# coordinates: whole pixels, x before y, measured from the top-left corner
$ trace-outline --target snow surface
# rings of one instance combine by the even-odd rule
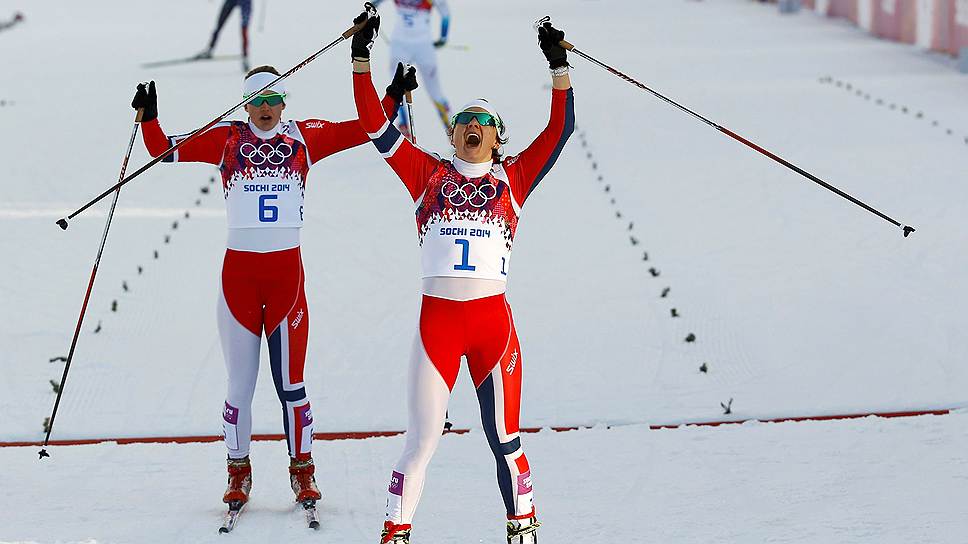
[[[578,130],[526,208],[518,235],[509,295],[524,348],[523,426],[659,423],[720,419],[720,402],[733,398],[733,419],[965,406],[968,393],[966,254],[968,82],[947,60],[806,12],[782,18],[773,7],[740,0],[454,2],[452,41],[470,47],[439,52],[444,88],[454,105],[485,93],[509,121],[512,153],[526,146],[547,120],[548,76],[529,23],[550,13],[576,45],[919,230],[906,240],[899,230],[573,55]],[[240,71],[234,61],[144,70],[139,63],[196,53],[206,42],[220,2],[0,2],[0,14],[23,8],[27,22],[0,34],[2,56],[0,189],[0,442],[38,440],[64,366],[47,360],[66,354],[109,202],[105,200],[60,231],[53,222],[114,183],[133,115],[128,106],[136,82],[152,78],[158,82],[160,119],[170,133],[190,131],[231,105],[239,94]],[[546,538],[559,540],[590,524],[596,534],[689,541],[958,542],[965,531],[964,415],[896,422],[870,421],[649,433],[639,426],[527,437],[535,473]],[[219,434],[225,375],[215,327],[215,298],[224,239],[224,211],[219,191],[200,192],[216,171],[203,165],[160,165],[124,188],[55,429],[53,439]],[[418,256],[406,192],[369,144],[324,160],[310,175],[303,240],[312,323],[306,381],[319,431],[403,430],[406,361],[419,302]],[[33,465],[34,448],[0,449],[0,540],[195,541],[217,523],[222,477],[220,445],[51,448],[55,458]],[[480,433],[444,440],[419,517],[434,541],[455,541],[462,527],[488,541],[500,541],[500,512]],[[317,444],[317,458],[330,494],[324,527],[372,539],[381,518],[386,474],[402,443],[395,439]],[[288,68],[344,30],[357,7],[351,2],[270,2],[263,34],[252,28],[253,61]],[[355,117],[345,45],[292,76],[288,117]],[[284,526],[259,513],[287,512],[282,444],[258,444],[255,503],[243,523],[274,537]],[[253,409],[255,433],[281,433],[278,404],[267,372],[260,379]],[[421,145],[442,152],[448,148],[425,94],[418,90],[415,112]],[[449,410],[456,426],[479,428],[476,400],[463,374]],[[142,490],[168,489],[174,511],[150,511]],[[237,51],[236,15],[232,16],[217,51]],[[130,170],[148,160],[138,138]],[[59,499],[66,480],[84,497]],[[387,61],[387,46],[376,42],[375,66]],[[82,504],[62,523],[51,512]],[[268,449],[283,459],[269,468]],[[149,538],[134,530],[156,526]]]
[[[853,421],[763,424],[653,431],[641,426],[528,435],[522,438],[535,471],[536,500],[542,519],[541,542],[822,543],[964,543],[968,506],[968,412],[954,415],[888,420],[871,418]],[[34,448],[1,448],[0,513],[17,512],[3,521],[0,540],[128,542],[377,542],[382,521],[387,477],[403,444],[403,436],[355,441],[317,442],[318,475],[325,497],[319,508],[322,526],[318,533],[307,529],[288,488],[287,457],[283,443],[256,442],[253,452],[253,493],[236,531],[227,537],[217,534],[222,509],[217,502],[225,480],[211,476],[223,471],[222,444],[162,445],[101,445],[58,448],[54,458],[38,465]],[[493,463],[482,432],[446,436],[430,468],[427,487],[412,530],[414,543],[503,543],[503,507],[493,479]]]

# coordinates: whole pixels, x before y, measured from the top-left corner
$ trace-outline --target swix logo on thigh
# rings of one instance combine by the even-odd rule
[[[508,374],[512,374],[516,366],[518,359],[518,352],[515,350],[512,355],[508,364],[506,367],[506,371]]]
[[[302,420],[301,422],[304,427],[311,425],[313,422],[312,412],[310,408],[307,408],[302,414]]]
[[[518,489],[518,493],[521,494],[532,493],[532,480],[530,470],[528,472],[521,474],[517,477]]]
[[[389,488],[389,492],[402,497],[403,489],[404,475],[396,471],[393,471],[391,477]]]
[[[228,402],[225,402],[223,413],[223,417],[226,422],[234,425],[238,423],[239,409],[230,405]]]
[[[304,310],[300,309],[291,324],[291,328],[295,329],[298,327],[302,320],[304,316]]]

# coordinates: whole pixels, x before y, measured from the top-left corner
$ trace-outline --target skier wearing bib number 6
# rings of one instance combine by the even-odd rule
[[[372,84],[369,61],[371,44],[380,22],[376,16],[352,39],[354,95],[361,123],[376,147],[406,187],[414,203],[423,274],[420,316],[410,361],[408,384],[408,425],[404,451],[391,474],[382,543],[409,543],[413,516],[424,486],[426,469],[441,437],[450,394],[457,377],[461,357],[465,355],[478,397],[485,434],[496,461],[498,486],[506,509],[508,543],[536,543],[537,519],[532,497],[531,469],[520,442],[519,421],[522,367],[521,352],[510,309],[504,296],[513,239],[523,205],[554,164],[574,127],[573,98],[565,50],[559,44],[565,35],[547,23],[539,28],[539,44],[550,65],[553,83],[550,120],[539,136],[521,154],[502,159],[502,145],[507,142],[506,126],[495,108],[483,99],[475,100],[462,107],[451,119],[451,142],[455,149],[454,157],[446,161],[411,144],[387,118]]]
[[[333,122],[317,119],[298,121],[281,120],[286,98],[285,82],[279,81],[258,95],[254,94],[280,75],[271,65],[252,69],[243,80],[242,95],[250,99],[245,107],[249,120],[220,122],[163,160],[170,162],[200,162],[219,166],[226,205],[228,234],[218,298],[217,323],[228,376],[227,395],[222,416],[227,450],[228,487],[222,500],[237,510],[247,502],[252,482],[249,454],[252,422],[251,407],[259,367],[261,338],[264,330],[268,340],[271,373],[283,411],[283,423],[290,459],[290,482],[298,502],[313,502],[322,498],[315,482],[312,456],[313,419],[303,379],[309,327],[300,244],[305,186],[310,167],[330,155],[369,141],[358,120]],[[167,136],[159,125],[155,83],[139,85],[131,106],[144,109],[142,129],[146,149],[155,158],[189,135]],[[387,96],[376,106],[392,116],[407,90],[401,73],[387,89]]]

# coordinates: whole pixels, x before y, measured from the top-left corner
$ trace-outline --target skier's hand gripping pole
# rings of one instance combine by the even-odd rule
[[[808,179],[902,229],[903,236],[907,237],[916,230],[913,226],[905,225],[865,203],[784,159],[739,135],[729,129],[714,122],[658,92],[620,71],[600,61],[577,48],[572,44],[564,40],[563,36],[557,43],[563,49],[573,53],[598,66],[629,83],[649,93],[686,113],[735,140],[781,164]],[[542,42],[542,36],[550,26],[550,17],[546,16],[534,22],[533,28],[539,33],[539,43]],[[547,54],[546,44],[542,43],[542,48]]]
[[[52,412],[46,424],[46,435],[43,448],[39,451],[39,458],[49,457],[46,447],[49,443],[59,404],[65,388],[66,382],[92,291],[97,272],[120,193],[120,186],[115,190],[110,210],[107,217],[101,241],[91,273],[87,289],[76,325],[70,348]],[[119,179],[124,179],[127,166],[140,123],[144,120],[145,108],[138,108],[127,148],[120,170]],[[145,88],[144,83],[140,87]]]
[[[241,101],[200,128],[191,133],[188,137],[178,142],[131,174],[121,180],[64,218],[59,219],[56,224],[66,231],[69,225],[68,221],[137,177],[172,154],[181,147],[220,122],[245,104],[250,97],[245,97]],[[359,22],[353,20],[355,24],[331,42],[267,84],[253,94],[257,95],[290,76],[313,61],[320,56],[365,27],[371,18],[378,17],[376,7],[367,1],[364,5],[365,18]]]

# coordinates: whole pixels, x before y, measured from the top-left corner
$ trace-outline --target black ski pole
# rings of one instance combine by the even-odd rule
[[[415,146],[417,142],[416,138],[412,104],[412,95],[411,91],[405,91],[405,98],[408,118],[411,144],[412,142]],[[411,67],[409,64],[404,67],[404,73],[408,72]]]
[[[707,125],[796,172],[810,180],[902,229],[904,238],[915,231],[914,227],[902,224],[896,220],[854,197],[797,166],[739,135],[727,128],[715,123],[703,116],[656,91],[618,70],[600,61],[575,47],[569,42],[561,40],[561,46],[637,87],[650,93],[656,97],[695,117]],[[549,22],[551,18],[547,16],[535,22],[536,28],[545,22]]]
[[[87,289],[76,325],[69,352],[53,409],[47,424],[46,435],[43,447],[39,453],[39,458],[50,457],[45,448],[49,442],[58,409],[65,387],[68,374],[72,361],[92,291],[99,265],[120,193],[120,186],[115,191],[106,221],[100,244],[91,273]],[[138,130],[144,110],[138,109],[126,152],[120,169],[119,180],[124,178],[129,159]]]
[[[246,103],[249,97],[245,97],[244,99],[202,127],[194,131],[186,138],[169,148],[164,152],[147,163],[130,175],[121,180],[87,203],[66,217],[58,220],[57,224],[65,231],[68,227],[68,221],[76,216],[111,193],[134,179],[187,143],[206,131],[231,114]],[[260,94],[278,82],[285,79],[361,29],[367,22],[366,20],[353,26],[344,32],[337,38],[254,93],[256,95]],[[365,8],[370,18],[376,15],[376,8],[367,1]]]

